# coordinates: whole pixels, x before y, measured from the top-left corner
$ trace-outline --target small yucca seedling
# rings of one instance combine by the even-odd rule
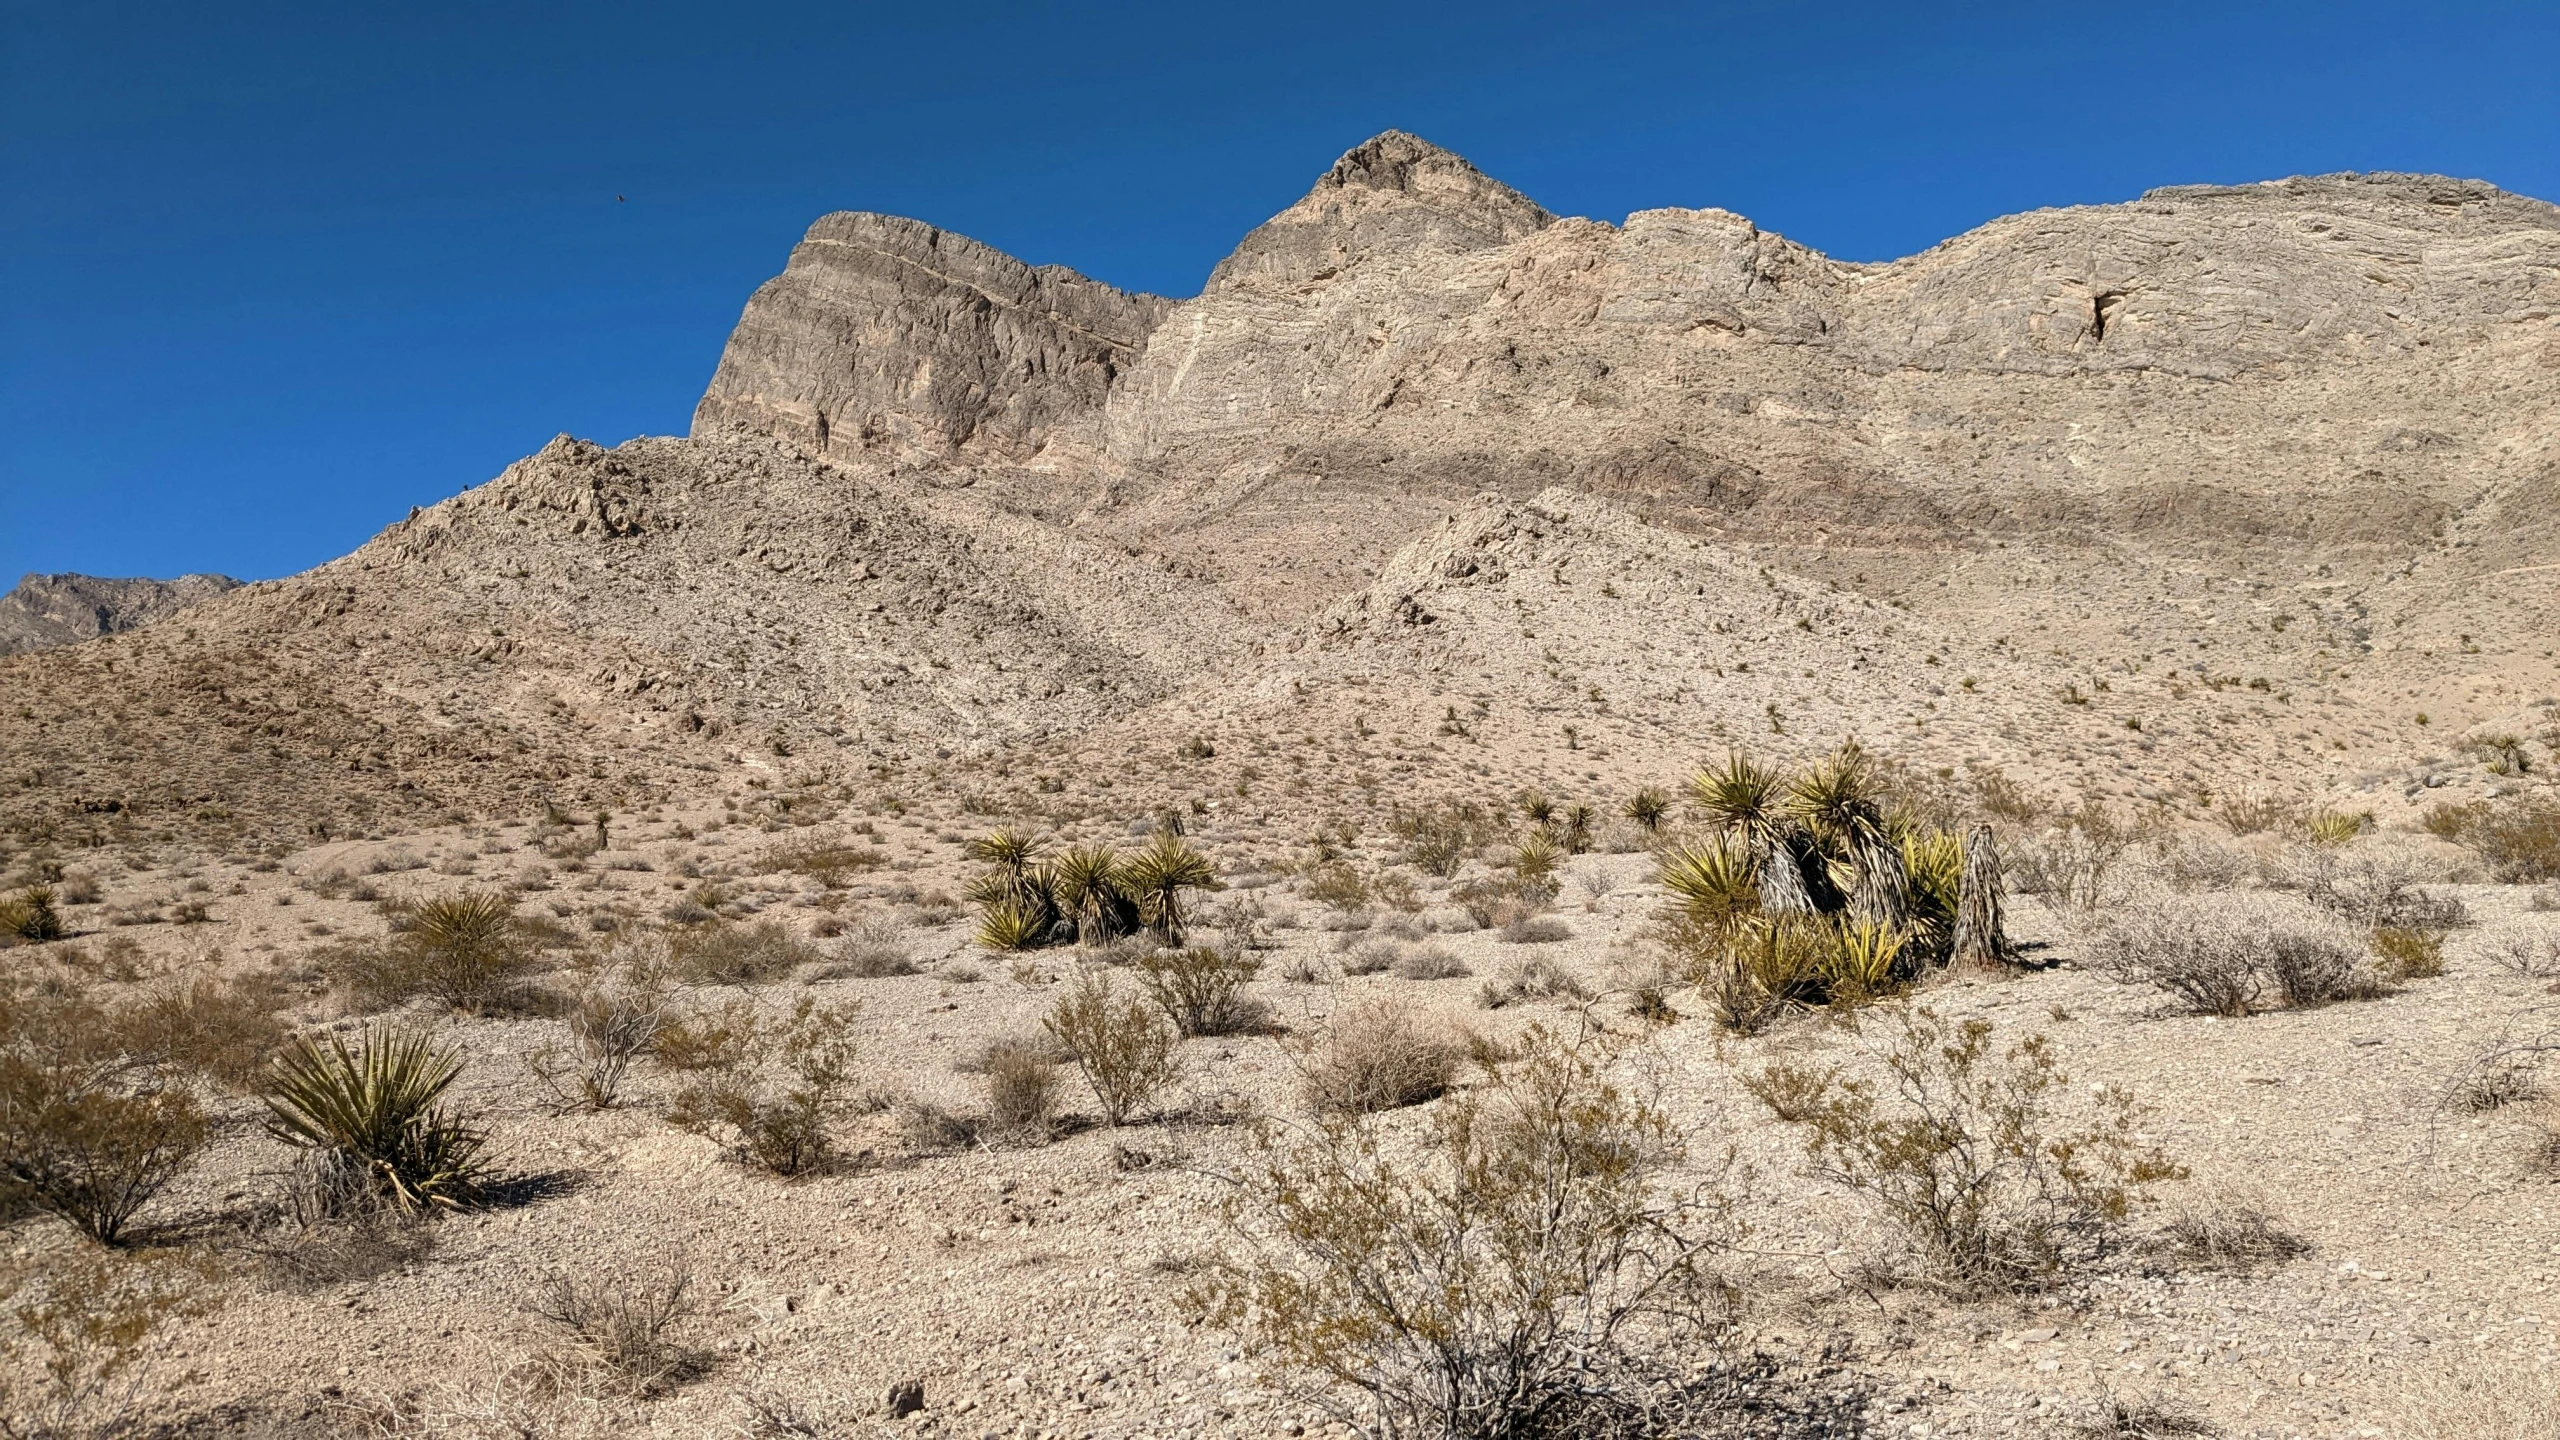
[[[1519,806],[1524,817],[1534,824],[1543,825],[1549,823],[1554,817],[1556,812],[1554,802],[1542,792],[1531,789],[1522,792],[1518,799]]]
[[[2321,811],[2310,817],[2307,823],[2309,834],[2314,843],[2326,846],[2342,845],[2356,838],[2371,818],[2370,812],[2346,813],[2331,811]]]
[[[1567,807],[1563,813],[1562,842],[1568,852],[1574,854],[1588,853],[1593,847],[1592,831],[1597,815],[1593,807],[1585,803],[1576,803]]]
[[[426,1035],[368,1031],[354,1053],[335,1035],[319,1043],[307,1037],[275,1062],[269,1131],[290,1145],[328,1153],[339,1163],[364,1175],[376,1195],[408,1210],[463,1208],[478,1202],[485,1168],[479,1157],[486,1135],[436,1103],[461,1072],[458,1056],[435,1048]]]
[[[1626,801],[1622,811],[1624,816],[1640,825],[1649,832],[1658,832],[1670,809],[1670,800],[1667,794],[1658,788],[1646,787],[1638,790]]]

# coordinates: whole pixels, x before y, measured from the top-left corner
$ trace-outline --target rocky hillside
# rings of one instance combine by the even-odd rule
[[[144,578],[111,579],[71,573],[25,575],[14,589],[0,596],[0,656],[29,652],[135,629],[238,586],[239,582],[222,575],[194,574],[167,581]]]
[[[567,439],[314,572],[206,602],[189,623],[8,663],[0,809],[23,826],[97,813],[256,815],[266,824],[725,788],[734,781],[988,763],[1090,743],[1148,754],[1203,725],[1311,706],[1349,724],[1392,693],[1418,726],[1463,695],[1532,748],[1588,735],[1626,766],[1679,763],[1728,740],[1857,732],[1953,764],[1987,760],[2048,770],[2056,783],[2152,798],[2241,776],[2302,791],[2387,789],[2467,731],[2551,723],[2560,441],[2560,209],[2472,182],[2386,174],[2155,191],[2132,203],[2015,215],[1889,265],[1839,263],[1718,209],[1641,211],[1621,224],[1558,217],[1443,150],[1393,132],[1349,152],[1181,302],[1128,293],[904,219],[828,215],[748,304],[686,437],[602,449]]]

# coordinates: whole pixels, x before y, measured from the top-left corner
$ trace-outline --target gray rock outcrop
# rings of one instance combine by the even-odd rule
[[[190,574],[170,581],[146,578],[104,578],[72,573],[26,574],[15,588],[0,597],[0,656],[56,647],[150,625],[193,604],[239,587],[238,581],[216,574]]]

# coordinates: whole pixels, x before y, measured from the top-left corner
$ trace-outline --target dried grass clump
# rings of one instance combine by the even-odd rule
[[[1385,973],[1395,968],[1404,948],[1390,939],[1373,939],[1354,944],[1344,955],[1340,966],[1346,976],[1363,976]]]
[[[682,1261],[668,1260],[631,1275],[565,1269],[546,1278],[526,1301],[528,1311],[554,1329],[562,1348],[553,1355],[564,1368],[603,1378],[635,1394],[658,1394],[702,1369],[704,1357],[679,1341],[677,1332],[696,1312],[691,1271]]]
[[[1476,801],[1441,800],[1395,814],[1390,828],[1400,841],[1400,858],[1422,873],[1441,879],[1452,878],[1465,860],[1481,852],[1501,831],[1501,820]]]
[[[991,1042],[978,1059],[990,1123],[1008,1132],[1045,1136],[1055,1123],[1057,1103],[1057,1062],[1050,1042],[1034,1037],[1010,1037]]]
[[[1923,1271],[1962,1293],[2042,1290],[2118,1247],[2131,1212],[2155,1182],[2183,1177],[2186,1171],[2137,1137],[2142,1111],[2125,1092],[2100,1086],[2082,1117],[2059,1113],[2070,1086],[2044,1036],[2032,1035],[2000,1053],[1987,1020],[1952,1022],[1927,1006],[1900,1011],[1892,1034],[1872,1057],[1888,1083],[1790,1064],[1771,1065],[1745,1085],[1782,1121],[1803,1126],[1805,1148],[1815,1174],[1864,1195],[1902,1231]]]
[[[913,940],[905,926],[886,913],[874,912],[860,917],[835,947],[836,959],[815,973],[816,979],[863,978],[884,978],[918,973]]]
[[[1429,981],[1469,977],[1473,973],[1463,962],[1445,948],[1436,944],[1426,943],[1398,953],[1392,964],[1392,971],[1398,978],[1413,981]]]
[[[1376,1124],[1339,1116],[1297,1133],[1263,1132],[1246,1179],[1223,1211],[1232,1242],[1189,1291],[1194,1309],[1312,1382],[1315,1402],[1347,1423],[1388,1434],[1497,1437],[1596,1433],[1566,1418],[1649,1380],[1633,1340],[1679,1351],[1712,1339],[1730,1318],[1732,1292],[1710,1266],[1738,1231],[1718,1190],[1660,1186],[1659,1177],[1683,1157],[1678,1136],[1661,1110],[1606,1078],[1607,1055],[1533,1028],[1516,1062],[1433,1114],[1419,1150],[1385,1145]]]
[[[1550,916],[1523,916],[1514,919],[1501,928],[1498,938],[1503,942],[1518,944],[1539,944],[1556,943],[1572,938],[1573,930],[1561,920]]]
[[[2165,1258],[2186,1269],[2254,1274],[2314,1252],[2310,1242],[2283,1225],[2262,1202],[2253,1197],[2224,1194],[2200,1206],[2183,1207],[2161,1231],[2155,1246]]]
[[[1336,1017],[1322,1040],[1302,1063],[1308,1105],[1319,1115],[1342,1116],[1366,1114],[1423,1103],[1446,1093],[1466,1056],[1464,1046],[1444,1030],[1426,1024],[1412,1007],[1389,1001],[1358,1007]]]
[[[289,1033],[285,1018],[292,999],[274,974],[260,973],[227,980],[207,975],[153,989],[120,1008],[112,1019],[118,1042],[130,1057],[149,1063],[178,1065],[200,1073],[238,1094],[253,1090],[264,1076],[269,1059],[284,1046]]]
[[[1532,958],[1509,968],[1501,976],[1486,982],[1479,992],[1479,1003],[1489,1009],[1496,1009],[1540,999],[1563,998],[1579,1001],[1589,1001],[1594,993],[1578,978],[1545,958]]]

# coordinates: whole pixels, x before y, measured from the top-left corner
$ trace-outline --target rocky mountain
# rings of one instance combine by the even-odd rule
[[[1853,732],[1947,765],[2006,763],[2094,793],[2152,800],[2243,781],[2309,791],[2387,792],[2465,731],[2552,724],[2560,399],[2560,209],[2468,180],[2365,174],[2155,191],[2132,202],[2015,215],[1889,264],[1840,263],[1717,209],[1641,211],[1619,224],[1559,217],[1426,141],[1391,132],[1348,153],[1181,301],[1127,293],[903,218],[827,215],[748,303],[685,437],[552,447],[327,566],[202,605],[183,640],[155,630],[8,665],[6,813],[424,813],[952,766],[1001,776],[1060,760],[1110,770],[1194,734],[1399,718],[1408,784],[1489,762],[1443,744],[1442,724],[1508,736],[1508,764],[1658,769],[1729,742],[1812,748]],[[1117,793],[1169,801],[1205,776],[1147,764]]]
[[[0,596],[0,656],[29,652],[135,629],[237,587],[240,582],[215,574],[193,574],[166,581],[146,578],[113,579],[70,573],[25,575],[14,589]]]

